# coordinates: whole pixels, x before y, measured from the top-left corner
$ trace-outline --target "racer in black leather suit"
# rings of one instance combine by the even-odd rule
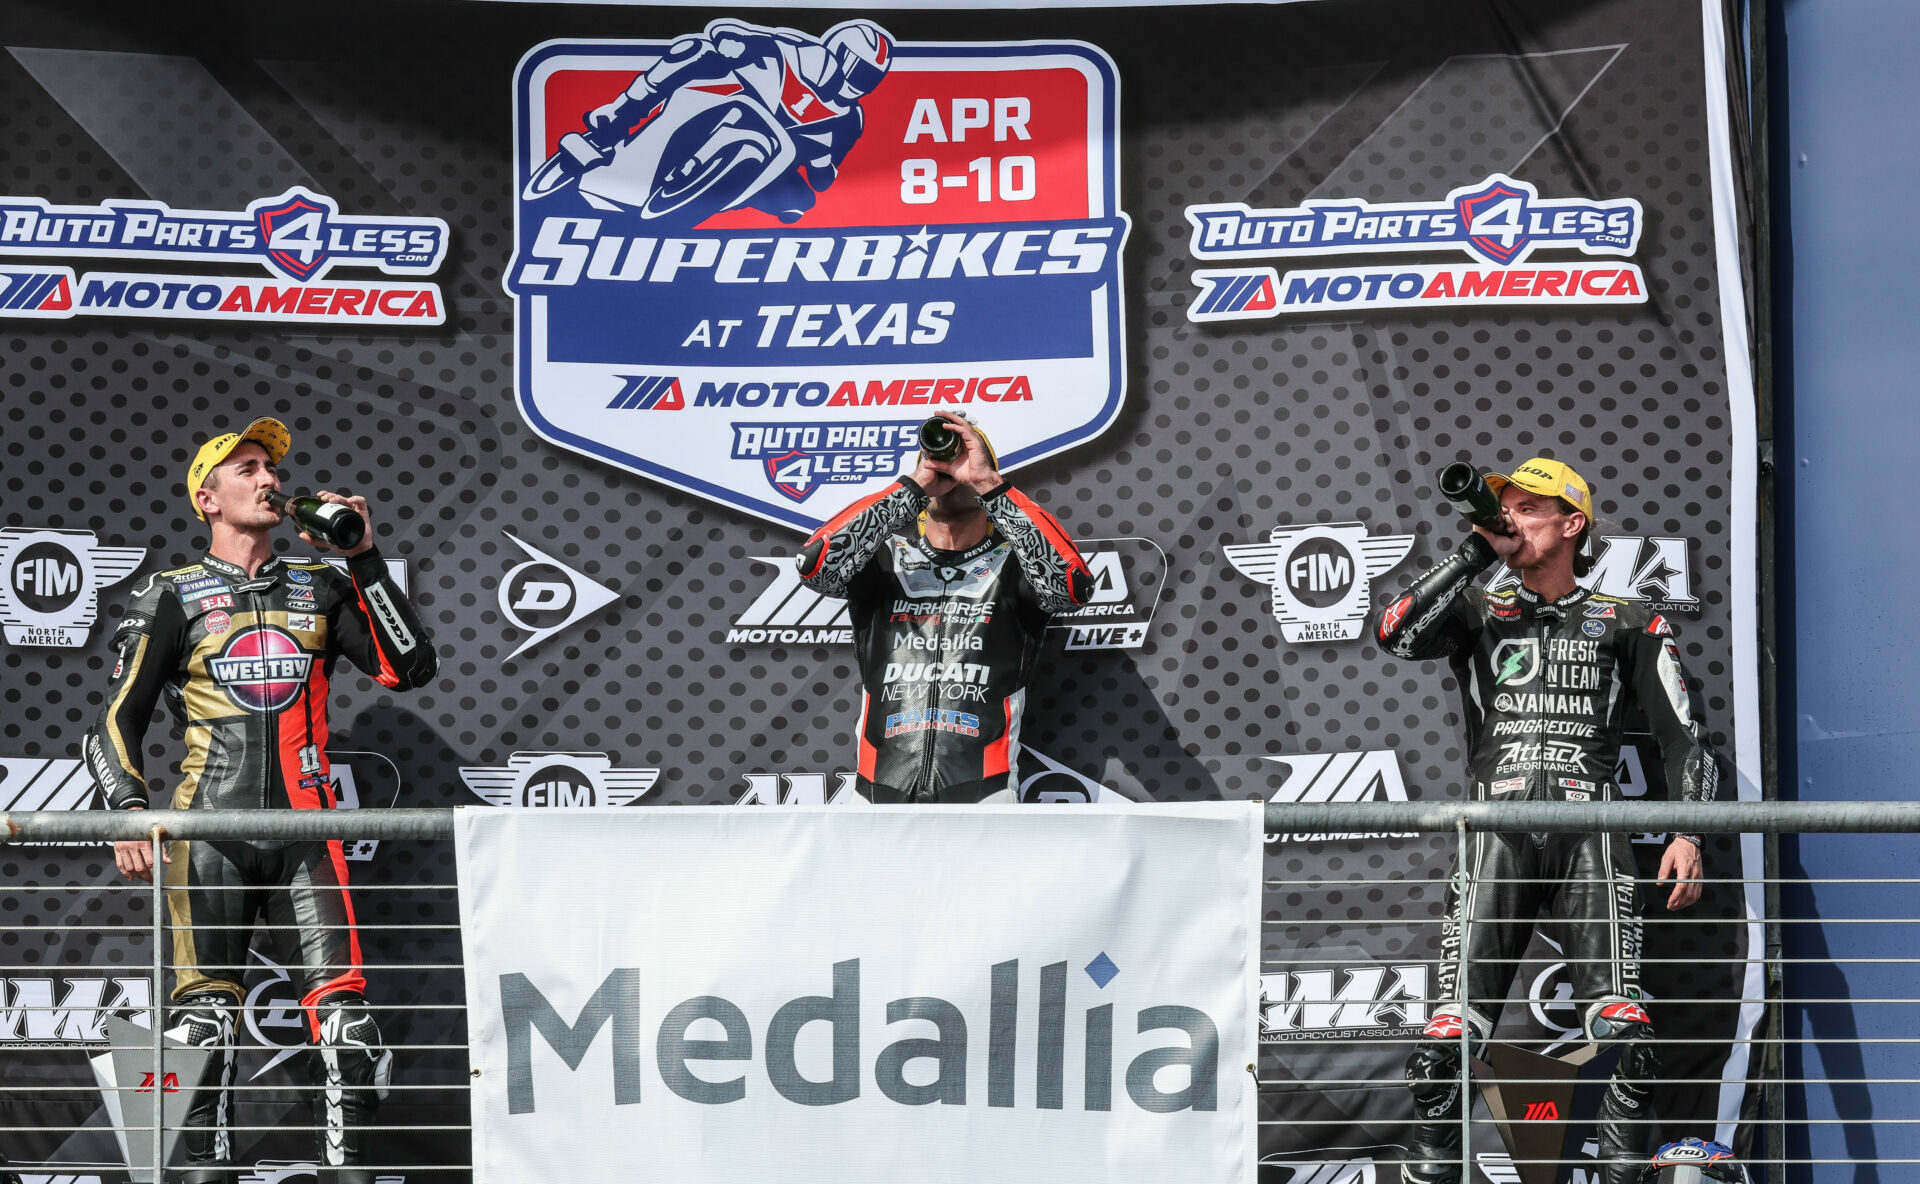
[[[433,642],[372,547],[348,557],[345,574],[318,560],[272,556],[249,571],[208,553],[191,565],[149,577],[118,625],[111,644],[119,654],[101,716],[82,742],[85,757],[113,809],[147,808],[143,740],[156,704],[163,699],[185,734],[187,752],[171,804],[174,809],[333,809],[328,755],[328,689],[340,657],[395,691],[425,685],[437,671]],[[361,1134],[385,1095],[392,1060],[365,1002],[363,962],[340,841],[174,841],[167,845],[166,881],[175,977],[168,1033],[178,1040],[214,1050],[185,1119],[186,1181],[227,1180],[236,1021],[254,921],[293,936],[294,968],[315,1049],[309,1061],[320,1163],[350,1170],[365,1160]],[[244,440],[233,452],[249,471],[220,478],[223,493],[279,482]],[[134,851],[115,855],[134,879],[151,869],[125,862]]]
[[[1016,789],[1020,721],[1026,692],[1051,614],[1080,606],[1092,595],[1092,573],[1058,521],[1003,479],[977,496],[990,525],[983,539],[963,549],[934,548],[924,532],[903,536],[930,505],[922,479],[939,483],[947,468],[923,460],[917,473],[846,508],[811,537],[796,561],[802,580],[811,590],[848,599],[863,687],[858,756],[859,790],[874,802],[976,802],[999,791]],[[963,487],[941,494],[963,502],[973,496]]]
[[[1475,799],[1600,801],[1613,799],[1624,713],[1629,698],[1645,712],[1659,746],[1670,791],[1679,800],[1712,800],[1717,794],[1717,768],[1704,726],[1693,708],[1670,624],[1643,604],[1596,595],[1581,587],[1549,602],[1522,585],[1489,594],[1470,582],[1497,558],[1489,542],[1476,532],[1447,561],[1424,575],[1380,614],[1377,635],[1385,650],[1404,658],[1448,658],[1462,690]],[[1625,1045],[1597,1116],[1599,1151],[1606,1184],[1639,1184],[1651,1136],[1650,1084],[1659,1071],[1654,1032],[1639,986],[1640,920],[1633,855],[1625,834],[1476,834],[1471,842],[1464,900],[1458,875],[1449,890],[1438,998],[1458,1000],[1455,968],[1464,916],[1469,933],[1467,1003],[1439,1006],[1406,1066],[1419,1120],[1402,1178],[1414,1184],[1459,1180],[1461,1024],[1475,1049],[1489,1039],[1541,912],[1566,934],[1566,958],[1589,1039]],[[1677,836],[1673,843],[1699,845],[1698,836]],[[1690,904],[1697,888],[1674,898]]]

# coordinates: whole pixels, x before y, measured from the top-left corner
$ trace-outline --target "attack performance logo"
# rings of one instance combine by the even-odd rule
[[[617,599],[619,594],[506,531],[502,533],[529,557],[509,570],[499,583],[498,598],[503,617],[528,635],[503,660],[509,661]]]
[[[1359,262],[1279,273],[1273,265],[1194,270],[1201,293],[1188,305],[1188,319],[1200,323],[1270,318],[1286,313],[1318,313],[1472,305],[1577,305],[1646,303],[1646,281],[1638,265],[1624,260],[1636,251],[1645,220],[1635,199],[1542,198],[1532,184],[1495,173],[1479,184],[1454,190],[1444,201],[1377,204],[1358,200],[1315,200],[1298,207],[1257,209],[1238,203],[1188,206],[1194,258],[1204,262],[1379,254],[1468,256],[1466,263]],[[1574,257],[1545,262],[1531,259],[1535,251],[1578,252]]]
[[[448,225],[438,218],[342,214],[333,198],[295,186],[277,197],[257,199],[243,211],[175,210],[160,202],[115,200],[92,206],[52,205],[39,198],[0,197],[0,256],[156,261],[167,264],[256,265],[269,277],[100,271],[77,274],[67,266],[0,264],[0,317],[64,318],[91,316],[381,325],[438,325],[446,319],[439,285],[424,280],[439,269],[448,247]],[[399,279],[393,282],[328,278],[333,267],[370,268]]]
[[[504,767],[461,767],[459,775],[476,796],[494,806],[521,808],[580,808],[628,806],[645,794],[656,784],[661,771],[654,768],[614,768],[609,757],[600,753],[535,753],[515,752]]]
[[[915,448],[914,428],[936,408],[968,409],[992,434],[1003,468],[1012,470],[1098,436],[1119,414],[1125,379],[1121,252],[1130,224],[1118,207],[1118,85],[1112,60],[1086,43],[902,43],[873,21],[850,20],[818,34],[722,19],[676,41],[546,42],[522,59],[515,80],[516,244],[507,282],[517,307],[519,408],[548,441],[771,521],[809,532],[847,503],[892,481]]]
[[[145,556],[145,548],[100,546],[91,531],[0,529],[0,628],[11,646],[79,648],[85,646],[98,613],[100,590],[130,577]]]
[[[1248,579],[1271,586],[1273,611],[1286,641],[1294,644],[1352,640],[1358,638],[1370,606],[1370,583],[1403,561],[1416,541],[1413,535],[1369,536],[1363,523],[1341,523],[1275,527],[1266,543],[1230,545],[1223,548],[1231,564]]]

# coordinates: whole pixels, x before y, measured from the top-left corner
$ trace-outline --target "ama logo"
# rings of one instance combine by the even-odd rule
[[[1130,224],[1118,207],[1118,75],[1105,53],[1081,42],[904,43],[870,20],[849,20],[817,33],[726,20],[670,41],[545,42],[523,57],[515,79],[516,243],[507,283],[517,305],[520,411],[548,442],[804,532],[895,477],[909,455],[910,430],[938,407],[970,408],[992,432],[1004,469],[1013,470],[1097,436],[1119,415],[1124,371],[1120,254]]]

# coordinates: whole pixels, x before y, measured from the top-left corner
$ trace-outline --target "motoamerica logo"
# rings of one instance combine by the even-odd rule
[[[1118,207],[1117,74],[1108,56],[1085,43],[903,43],[872,20],[848,20],[818,33],[727,20],[671,41],[545,42],[524,56],[515,75],[516,236],[507,283],[516,305],[519,409],[547,441],[760,517],[810,532],[844,502],[815,496],[826,485],[849,500],[882,487],[899,472],[910,430],[936,406],[984,403],[1003,469],[1012,470],[1100,435],[1119,413],[1125,373],[1121,252],[1130,224]]]
[[[1085,606],[1053,617],[1048,627],[1065,633],[1065,650],[1133,649],[1142,647],[1166,580],[1167,560],[1158,545],[1145,538],[1086,539],[1082,553],[1094,577],[1094,590]],[[771,582],[735,620],[725,636],[728,645],[851,645],[854,637],[846,601],[811,591],[800,582],[792,557],[752,556],[750,561],[771,568]]]
[[[1635,199],[1542,198],[1532,184],[1495,173],[1481,183],[1456,189],[1440,202],[1373,203],[1362,200],[1314,200],[1295,208],[1255,209],[1237,202],[1188,206],[1194,257],[1203,261],[1365,254],[1466,253],[1474,264],[1364,264],[1288,272],[1284,278],[1272,266],[1195,270],[1193,278],[1203,291],[1188,305],[1189,319],[1200,323],[1273,317],[1288,312],[1512,304],[1638,304],[1647,299],[1644,275],[1635,263],[1579,261],[1523,266],[1535,249],[1570,249],[1585,257],[1629,257],[1637,247],[1645,218]]]
[[[147,977],[85,977],[20,976],[0,978],[0,1042],[55,1045],[107,1043],[106,1017],[120,1011],[142,1019],[152,1004],[151,980]]]
[[[1351,523],[1276,526],[1265,543],[1229,545],[1222,548],[1230,562],[1243,576],[1271,588],[1273,612],[1286,641],[1297,644],[1358,639],[1370,604],[1370,582],[1402,562],[1414,544],[1414,535],[1369,536],[1365,524]]]
[[[1394,750],[1268,756],[1260,759],[1283,766],[1287,775],[1269,799],[1284,804],[1410,800]],[[1409,832],[1295,832],[1266,834],[1266,842],[1309,842],[1385,838],[1415,837]]]
[[[5,277],[12,281],[0,291],[0,316],[70,317],[80,315],[385,324],[440,324],[445,318],[439,286],[418,280],[438,270],[448,245],[448,226],[439,218],[343,214],[333,198],[295,186],[279,196],[253,201],[245,211],[175,210],[161,202],[115,200],[92,206],[54,205],[35,197],[0,197],[0,255],[259,265],[275,278],[141,272],[94,272],[76,277],[67,267]],[[321,281],[334,266],[373,268],[406,282]]]
[[[506,1039],[509,1114],[537,1112],[534,1034],[569,1070],[578,1072],[602,1030],[610,1028],[610,1056],[596,1059],[595,1077],[611,1061],[607,1095],[616,1107],[661,1101],[643,1094],[642,1048],[654,1051],[665,1089],[684,1101],[714,1107],[747,1098],[749,1076],[695,1075],[687,1062],[745,1061],[764,1056],[767,1083],[781,1099],[812,1108],[860,1099],[869,1087],[896,1104],[1050,1108],[1112,1111],[1116,1077],[1133,1106],[1153,1114],[1217,1110],[1220,1072],[1218,1023],[1201,1009],[1169,1003],[1140,1007],[1115,1030],[1121,968],[1102,951],[1080,968],[1107,1001],[1069,1018],[1066,985],[1069,961],[1042,965],[1038,1005],[1022,1023],[1019,959],[982,967],[991,988],[986,1013],[970,1015],[953,1001],[928,994],[884,1004],[862,994],[860,958],[837,961],[831,968],[831,993],[794,997],[757,1023],[740,1005],[715,992],[684,1000],[663,1011],[644,1012],[642,969],[624,966],[610,971],[569,1022],[527,973],[499,975],[500,1025]],[[803,1028],[826,1024],[831,1070],[825,1079],[801,1075],[795,1053]],[[936,1034],[930,1038],[918,1031],[881,1048],[869,1063],[863,1055],[863,1035],[912,1021],[931,1022]],[[1069,1101],[1064,1073],[1068,1030],[1086,1037],[1075,1042],[1084,1060],[1083,1088]],[[1116,1074],[1116,1056],[1134,1034],[1176,1033],[1139,1052]],[[987,1043],[985,1089],[969,1070],[969,1042],[984,1032]],[[1025,1056],[1039,1067],[1028,1082],[1016,1081],[1015,1065]],[[914,1061],[931,1062],[932,1078],[918,1065],[910,1081],[905,1066]],[[706,1038],[690,1038],[697,1024]]]

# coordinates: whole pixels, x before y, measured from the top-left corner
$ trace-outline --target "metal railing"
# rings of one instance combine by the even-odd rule
[[[1472,834],[1657,834],[1920,833],[1920,802],[1869,803],[1447,802],[1268,804],[1265,822],[1270,833],[1323,835],[1326,844],[1369,841],[1341,837],[1347,833],[1451,836],[1454,860],[1431,860],[1418,874],[1285,876],[1266,880],[1270,903],[1263,938],[1279,955],[1263,959],[1263,971],[1301,974],[1300,966],[1379,968],[1375,956],[1327,957],[1301,944],[1309,933],[1402,927],[1412,935],[1442,924],[1438,905],[1450,877],[1470,875],[1456,864]],[[1286,1128],[1306,1150],[1271,1160],[1294,1171],[1284,1184],[1345,1184],[1371,1176],[1338,1165],[1368,1163],[1396,1178],[1405,1144],[1387,1128],[1409,1126],[1404,1100],[1370,1105],[1372,1115],[1315,1117],[1314,1099],[1334,1090],[1367,1091],[1384,1099],[1405,1099],[1406,1087],[1393,1061],[1421,1041],[1420,1027],[1406,1021],[1465,998],[1439,999],[1402,995],[1392,1028],[1314,1043],[1278,1040],[1262,1045],[1262,1127]],[[1750,1014],[1727,1036],[1660,1036],[1662,1047],[1713,1044],[1745,1049],[1745,1077],[1662,1077],[1661,1085],[1737,1090],[1752,1084],[1769,1091],[1765,1108],[1742,1115],[1741,1125],[1764,1128],[1764,1149],[1745,1158],[1775,1172],[1768,1179],[1811,1179],[1814,1165],[1920,1163],[1920,1159],[1789,1156],[1786,1131],[1845,1123],[1847,1119],[1787,1119],[1781,1110],[1780,1094],[1788,1085],[1920,1085],[1920,1070],[1912,1076],[1787,1077],[1782,1054],[1794,1046],[1920,1042],[1920,1035],[1788,1036],[1782,1010],[1792,1004],[1863,1007],[1920,1005],[1920,997],[1784,999],[1778,971],[1794,961],[1779,954],[1776,937],[1783,925],[1920,926],[1920,916],[1763,918],[1747,910],[1744,893],[1759,888],[1812,882],[1770,875],[1715,876],[1713,882],[1743,894],[1740,915],[1720,918],[1720,924],[1768,928],[1768,940],[1710,961],[1763,976],[1766,998],[1745,1000]],[[334,812],[96,811],[0,813],[0,857],[27,856],[8,843],[58,843],[149,842],[158,868],[164,840],[444,840],[453,836],[454,810],[394,809]],[[136,892],[145,896],[151,915],[144,931],[155,955],[145,971],[152,1000],[165,1001],[169,925],[161,876],[151,885],[5,884],[0,891],[30,893]],[[1562,1164],[1598,1182],[1598,1164],[1590,1158],[1512,1156],[1498,1172],[1475,1171],[1475,1133],[1491,1126],[1513,1129],[1518,1118],[1480,1115],[1469,1105],[1460,1116],[1462,1180],[1526,1179],[1531,1165]],[[58,971],[69,967],[5,964],[19,934],[136,928],[0,918],[0,978],[19,970]],[[1469,1072],[1471,1030],[1460,1032],[1461,1086],[1470,1099],[1475,1085],[1550,1085],[1561,1079]],[[1341,1159],[1331,1147],[1315,1159],[1315,1129],[1346,1135],[1369,1130],[1377,1155]],[[132,1127],[86,1126],[151,1140],[142,1159],[160,1163],[171,1126],[163,1120]],[[164,1114],[167,1046],[155,1021],[151,1047],[154,1114]],[[360,919],[362,934],[458,931],[444,920],[390,922]],[[1362,899],[1331,919],[1308,907],[1271,904],[1317,894]],[[410,1011],[465,1012],[461,1001],[388,1003],[375,998],[370,1009],[385,1014]],[[449,1162],[382,1163],[374,1170],[407,1174],[468,1172],[469,1164]],[[459,1122],[378,1127],[379,1136],[454,1134],[470,1129]],[[1920,943],[1905,941],[1882,957],[1801,962],[1920,963]],[[450,900],[454,884],[356,885],[352,894],[428,891]],[[447,1071],[448,1080],[395,1084],[395,1090],[466,1091],[469,1080]],[[456,961],[381,963],[384,971],[459,971]],[[1467,991],[1469,942],[1463,937],[1453,958],[1461,997]],[[1656,1001],[1660,1009],[1728,1003],[1727,998],[1666,997]],[[1291,1005],[1337,1008],[1359,1000],[1330,995],[1295,998]],[[1643,923],[1651,927],[1703,924],[1648,908]],[[458,1055],[464,1043],[402,1044],[392,1048]],[[19,1133],[49,1128],[0,1125],[0,1154]],[[305,1087],[244,1083],[236,1092],[283,1093]],[[1570,1113],[1526,1121],[1565,1127],[1587,1125]],[[0,1023],[32,1009],[0,996]],[[54,1001],[59,1011],[128,1011],[127,1003],[76,1008]],[[39,1086],[26,1093],[86,1093],[92,1086]],[[1920,1124],[1920,1117],[1875,1116],[1872,1123],[1893,1126]],[[1911,885],[1915,878],[1880,877],[1841,882]],[[0,1071],[0,1104],[17,1090]],[[1407,955],[1408,962],[1434,968],[1433,959]],[[132,1093],[142,1086],[120,1081],[113,1089]],[[44,1169],[71,1172],[79,1165],[63,1162]],[[1749,1023],[1755,1005],[1764,1009],[1757,1024]],[[235,1132],[275,1129],[234,1125]],[[94,1042],[88,1052],[113,1050]]]

